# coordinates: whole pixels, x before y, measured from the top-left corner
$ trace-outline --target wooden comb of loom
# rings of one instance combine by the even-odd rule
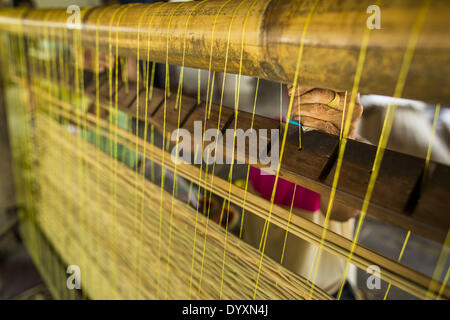
[[[3,32],[17,37],[21,65],[11,78],[36,101],[36,143],[42,151],[40,162],[61,171],[36,170],[42,194],[40,210],[30,215],[67,265],[77,256],[67,252],[67,241],[56,233],[69,221],[81,225],[67,234],[76,239],[73,244],[84,258],[79,264],[94,270],[86,276],[86,294],[91,297],[128,298],[329,298],[325,293],[257,251],[219,227],[209,225],[213,252],[205,261],[214,267],[206,272],[203,266],[205,254],[195,238],[208,239],[208,222],[198,217],[195,209],[184,207],[170,194],[144,180],[141,176],[91,146],[61,130],[62,119],[75,125],[79,131],[96,130],[113,141],[109,151],[116,154],[119,143],[199,186],[321,248],[343,258],[364,269],[373,264],[380,266],[383,279],[420,298],[450,297],[449,288],[433,279],[338,235],[270,203],[194,166],[173,164],[168,152],[135,137],[112,120],[98,118],[100,109],[121,111],[151,124],[165,136],[178,128],[193,130],[193,121],[206,121],[205,128],[280,129],[281,148],[290,156],[282,158],[279,176],[324,195],[335,194],[333,199],[359,209],[370,202],[365,211],[383,220],[444,244],[443,253],[448,248],[450,171],[447,166],[387,150],[379,156],[380,147],[332,136],[315,131],[302,134],[302,149],[299,150],[299,127],[282,124],[278,121],[212,104],[209,119],[206,115],[208,102],[175,93],[169,94],[169,88],[149,87],[148,79],[129,86],[117,80],[117,73],[93,79],[84,84],[81,64],[68,65],[69,60],[54,47],[49,47],[43,60],[26,57],[25,40],[40,39],[67,44],[75,51],[87,48],[113,56],[130,57],[162,63],[252,76],[294,84],[300,82],[320,87],[342,89],[357,88],[356,92],[381,94],[445,104],[449,102],[448,31],[444,23],[450,14],[447,2],[435,0],[431,6],[427,1],[394,1],[383,7],[383,29],[369,32],[365,27],[365,8],[371,3],[350,1],[338,4],[331,1],[209,1],[83,9],[81,27],[68,30],[66,23],[67,16],[63,10],[1,11],[0,27]],[[69,193],[83,204],[73,204],[83,215],[56,215],[73,200],[62,194],[58,179],[71,181],[81,187]],[[83,102],[64,99],[64,89],[98,102],[97,115],[83,112]],[[108,237],[89,225],[98,209],[111,233]],[[93,251],[116,266],[103,275],[101,266],[92,258]],[[142,257],[149,257],[148,268],[158,266],[158,272],[143,272]],[[70,178],[63,176],[64,164],[78,168]],[[141,214],[140,228],[130,222],[136,212]],[[192,269],[185,272],[178,267],[192,260]],[[162,212],[146,212],[151,205],[160,206]],[[52,150],[59,149],[79,160],[67,158]],[[55,194],[60,200],[45,197],[44,190]],[[210,281],[218,276],[223,281],[219,287]],[[113,204],[97,200],[109,195]],[[158,251],[148,248],[153,241],[158,244]],[[192,253],[192,259],[183,260],[184,252]],[[187,238],[193,243],[192,247],[182,244]],[[160,191],[162,196],[152,198],[151,193]],[[175,293],[169,291],[170,286],[182,289]],[[367,203],[367,190],[374,187]],[[88,192],[90,182],[97,192]],[[113,256],[108,257],[107,248],[112,248]],[[236,149],[235,156],[247,156]],[[381,165],[373,174],[377,159]],[[167,251],[167,256],[161,255],[161,247]],[[243,283],[243,289],[238,289],[235,283]],[[332,185],[337,175],[340,183]],[[171,286],[168,273],[173,274]]]

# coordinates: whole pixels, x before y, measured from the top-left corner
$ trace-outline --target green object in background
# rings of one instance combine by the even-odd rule
[[[136,169],[136,164],[139,163],[140,157],[136,152],[123,144],[117,143],[117,149],[116,149],[114,140],[106,137],[100,134],[98,140],[95,130],[88,129],[88,130],[82,132],[82,136],[90,143],[95,145],[99,144],[98,146],[100,150],[124,163],[124,164],[133,169]],[[111,116],[111,120],[114,126],[116,123],[116,116],[117,118],[117,127],[121,128],[128,131],[131,131],[130,121],[128,115],[120,111],[116,112],[112,110]]]
[[[115,140],[101,135],[97,140],[96,130],[92,129],[88,129],[86,130],[81,130],[82,137],[92,144],[98,146],[99,149],[112,157],[117,159],[132,169],[136,169],[136,164],[139,163],[140,157],[135,151],[119,143],[117,145],[117,155],[116,153]],[[85,114],[93,100],[87,96],[80,97],[79,95],[71,93],[68,88],[61,86],[57,86],[50,82],[44,82],[44,85],[48,86],[49,90],[59,91],[61,99],[70,104],[71,106],[80,110]],[[123,112],[112,109],[106,120],[113,125],[130,132],[132,128],[131,127],[130,116]]]

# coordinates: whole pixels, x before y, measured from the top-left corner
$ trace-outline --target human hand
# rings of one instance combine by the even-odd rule
[[[302,86],[297,86],[296,90],[293,89],[292,85],[288,85],[288,96],[294,95],[294,100],[292,112],[292,119],[299,121],[302,125],[314,128],[330,134],[339,135],[341,130],[343,116],[347,117],[350,101],[350,94],[345,101],[345,93],[332,90]],[[348,135],[349,139],[355,137],[355,130],[357,122],[361,117],[363,110],[358,95],[356,98]],[[343,115],[344,111],[345,104],[345,115]]]

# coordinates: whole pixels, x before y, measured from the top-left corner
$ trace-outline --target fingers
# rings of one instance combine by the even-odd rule
[[[342,122],[343,112],[321,104],[302,104],[292,110],[292,118],[304,125],[331,134],[339,134]],[[350,125],[349,137],[353,137],[357,122],[360,118],[362,114],[362,106],[359,104],[355,104]],[[347,115],[350,110],[346,110],[345,118]]]
[[[344,100],[345,96],[337,92],[327,89],[314,89],[308,92],[307,92],[300,97],[300,104],[310,104],[314,103],[318,104],[329,105],[333,101],[338,102],[337,109],[343,110],[344,105],[345,101]]]
[[[302,114],[323,120],[336,122],[342,120],[335,118],[337,117],[341,118],[345,103],[345,108],[346,117],[349,110],[350,99],[348,96],[346,102],[344,101],[345,95],[340,94],[340,99],[339,108],[330,107],[327,103],[327,101],[332,94],[334,95],[333,91],[325,89],[315,89],[299,97],[295,97],[293,109],[293,114],[298,116],[299,110]],[[363,110],[361,104],[359,104],[359,94],[353,108],[352,117],[352,121],[356,121],[360,119]]]
[[[325,105],[317,103],[311,104],[301,104],[299,109],[294,107],[293,116],[298,117],[300,114],[300,117],[305,116],[335,123],[340,123],[342,118],[342,112],[338,110],[333,109]]]
[[[289,85],[287,86],[288,90],[288,95],[290,96],[294,94],[296,96],[300,96],[306,92],[310,91],[310,90],[314,89],[314,87],[306,86],[297,85],[296,90],[293,89],[293,85]]]
[[[306,116],[303,116],[299,119],[302,124],[302,125],[313,128],[328,133],[328,134],[339,135],[339,130],[333,123]]]
[[[345,97],[345,93],[340,92],[336,92],[332,90],[315,88],[316,89],[311,90],[300,96],[300,104],[309,104],[316,103],[326,105],[334,109],[343,110],[345,105],[349,105],[350,100],[350,96]],[[337,104],[337,108],[333,104]]]
[[[339,92],[334,90],[328,89],[317,88],[306,86],[298,86],[297,90],[293,90],[293,86],[288,84],[288,95],[290,96],[294,94],[295,97],[301,97],[300,103],[303,104],[320,103],[318,104],[329,105],[333,102],[335,103],[338,101],[337,109],[343,110],[344,105],[348,107],[350,103],[351,99],[351,93],[348,93],[346,98],[345,96],[345,92]],[[355,99],[355,105],[360,103],[359,100],[359,92]]]
[[[339,134],[341,129],[341,125],[343,121],[343,116],[346,120],[351,99],[351,93],[345,97],[345,92],[337,92],[333,90],[303,86],[298,86],[295,91],[292,85],[288,85],[288,93],[290,96],[294,95],[294,104],[292,112],[292,117],[304,125],[331,134]],[[353,136],[357,121],[360,119],[363,110],[359,100],[359,94],[355,97],[355,101],[350,122],[349,138]],[[343,113],[345,106],[345,116]]]

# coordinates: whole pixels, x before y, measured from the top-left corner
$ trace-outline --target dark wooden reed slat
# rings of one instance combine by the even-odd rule
[[[425,182],[424,190],[420,196],[416,207],[412,215],[414,219],[430,225],[440,225],[444,231],[450,227],[450,201],[449,197],[450,183],[450,167],[440,164],[436,164],[433,170],[429,170],[430,174],[429,181]]]
[[[161,124],[161,127],[164,122],[164,109],[166,110],[165,120],[166,124],[165,129],[166,133],[170,133],[178,128],[180,124],[184,121],[194,105],[196,105],[196,100],[192,98],[184,96],[181,97],[181,107],[179,101],[176,110],[175,105],[177,101],[177,94],[172,94],[166,101],[166,107],[164,108],[164,102],[154,115],[153,117],[156,122]],[[180,121],[178,121],[178,116],[180,116]]]
[[[118,91],[118,104],[119,104],[124,107],[129,108],[130,108],[133,103],[135,103],[136,97],[137,84],[133,82],[129,82],[128,85],[124,84],[121,85]],[[140,91],[142,91],[144,87],[140,86]]]
[[[201,121],[205,126],[205,130],[210,129],[218,129],[222,132],[225,128],[225,124],[231,124],[229,120],[233,117],[234,113],[233,109],[227,108],[222,108],[221,113],[218,105],[212,104],[211,107],[210,118],[205,117],[206,107],[205,109],[205,104],[201,104],[199,108],[197,108],[193,111],[183,127],[183,128],[188,130],[189,132],[194,133],[194,121]],[[219,122],[219,111],[220,113],[220,125]],[[206,124],[204,123],[206,118]]]
[[[138,113],[140,118],[144,120],[145,118],[145,112],[147,108],[147,119],[150,119],[155,112],[164,100],[164,90],[159,89],[155,87],[152,94],[152,97],[148,97],[148,101],[146,106],[146,98],[147,94],[145,90],[141,91],[139,97],[139,108]],[[127,110],[128,111],[122,110],[133,116],[136,117],[136,111],[137,109],[136,98],[133,103],[132,103]]]
[[[423,160],[389,150],[385,150],[380,168],[371,199],[371,202],[382,204],[397,211],[402,211],[415,185],[416,181],[420,175],[425,160]],[[347,144],[339,177],[339,189],[360,198],[364,198],[367,189],[376,152],[376,146],[358,142],[350,139]],[[332,185],[334,174],[334,169],[325,181],[328,186]]]

